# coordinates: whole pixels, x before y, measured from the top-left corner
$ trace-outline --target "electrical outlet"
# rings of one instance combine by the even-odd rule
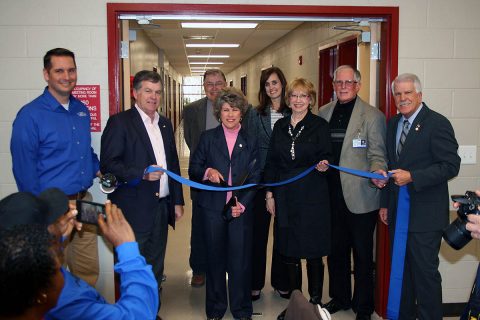
[[[461,164],[476,164],[477,145],[460,145],[458,149],[458,155],[460,156],[461,160]]]

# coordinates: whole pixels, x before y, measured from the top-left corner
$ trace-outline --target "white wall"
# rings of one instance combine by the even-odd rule
[[[0,165],[0,198],[17,191],[11,170],[9,144],[12,120],[20,107],[38,95],[45,85],[42,75],[42,57],[47,50],[56,47],[67,47],[76,53],[80,84],[99,84],[101,88],[102,124],[103,129],[108,116],[106,0],[75,1],[71,0],[21,0],[11,1],[1,0],[0,5],[0,68],[2,72],[0,78]],[[453,124],[460,145],[480,145],[480,112],[477,105],[480,100],[480,43],[477,38],[480,31],[480,0],[385,0],[381,1],[351,0],[298,0],[295,4],[306,5],[400,6],[399,72],[416,72],[424,84],[424,99],[431,108],[447,116]],[[468,249],[457,253],[443,247],[441,255],[445,302],[465,301],[474,273],[474,266],[480,251],[477,241],[471,243]],[[477,150],[477,165],[462,165],[459,176],[450,183],[451,193],[462,193],[467,189],[473,189],[480,186],[480,158]],[[253,4],[290,5],[291,0],[234,0],[239,4]],[[132,3],[201,3],[208,4],[225,3],[217,1],[174,1],[140,0]],[[100,133],[93,133],[94,149],[99,150]],[[293,75],[293,71],[285,66],[287,74]],[[101,269],[106,277],[112,272]],[[249,88],[256,87],[256,83],[249,84]],[[306,72],[301,74],[313,79]],[[101,281],[101,286],[109,281]],[[449,272],[455,276],[446,276]]]

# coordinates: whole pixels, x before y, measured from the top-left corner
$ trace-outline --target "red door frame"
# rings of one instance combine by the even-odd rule
[[[195,4],[117,3],[107,3],[107,23],[109,94],[109,114],[112,115],[120,111],[120,67],[121,61],[119,57],[120,29],[119,14],[147,14],[151,13],[171,15],[216,15],[220,17],[224,15],[263,16],[304,17],[350,17],[383,18],[385,23],[382,23],[382,50],[381,59],[386,62],[380,71],[381,86],[380,91],[380,108],[388,118],[397,113],[391,93],[390,84],[398,73],[398,46],[399,24],[399,7],[348,6],[264,5],[249,5]],[[388,234],[384,225],[379,223],[377,232],[376,311],[381,317],[385,316],[385,312],[388,290],[389,264],[389,247]]]

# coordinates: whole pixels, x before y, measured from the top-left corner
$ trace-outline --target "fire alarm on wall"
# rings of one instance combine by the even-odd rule
[[[301,56],[299,56],[298,59],[298,64],[301,65],[302,65],[303,61],[303,57]]]

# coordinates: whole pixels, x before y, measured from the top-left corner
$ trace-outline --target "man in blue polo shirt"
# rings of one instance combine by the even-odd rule
[[[45,189],[53,187],[59,188],[72,200],[80,199],[91,200],[91,196],[87,191],[96,175],[99,175],[99,161],[91,146],[90,123],[90,115],[86,106],[71,95],[77,81],[77,71],[74,53],[66,49],[58,48],[48,51],[44,57],[44,67],[43,72],[44,78],[48,85],[42,94],[34,100],[21,108],[13,124],[11,143],[11,150],[14,175],[19,191],[26,191],[37,195]],[[97,230],[95,226],[87,226],[80,232],[74,233],[67,250],[66,259],[70,270],[91,285],[95,285],[99,273],[97,242]]]

